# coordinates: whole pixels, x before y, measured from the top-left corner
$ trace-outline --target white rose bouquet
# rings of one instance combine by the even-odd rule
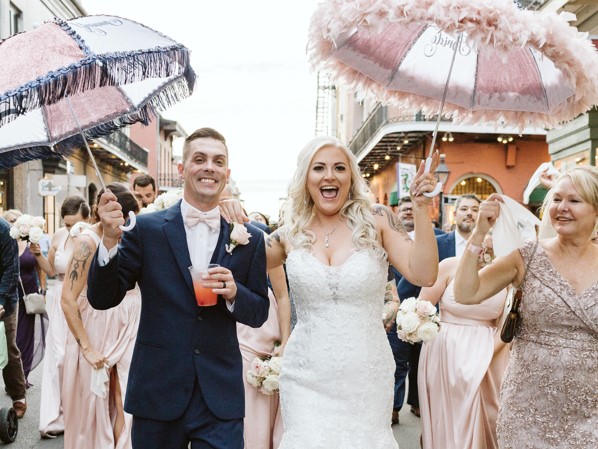
[[[27,240],[32,243],[39,243],[44,234],[43,229],[45,225],[45,219],[42,217],[24,214],[17,219],[9,231],[12,238],[16,239]]]
[[[266,395],[271,395],[279,391],[279,378],[281,370],[281,357],[269,357],[263,358],[255,357],[251,363],[250,367],[246,373],[246,378],[249,384],[255,387],[262,393]]]
[[[396,318],[397,324],[397,333],[399,338],[404,341],[411,343],[416,343],[430,341],[438,334],[440,323],[439,317],[435,306],[428,301],[411,297],[406,299],[401,302]]]
[[[167,191],[163,193],[156,198],[153,203],[145,207],[140,210],[140,214],[148,213],[160,210],[169,208],[182,198],[183,194],[183,187],[176,189]]]

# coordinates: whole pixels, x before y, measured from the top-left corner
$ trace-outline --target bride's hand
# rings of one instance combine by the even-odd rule
[[[439,155],[437,150],[433,155],[429,173],[425,173],[425,163],[422,161],[418,170],[410,186],[410,194],[412,201],[417,208],[426,207],[430,203],[431,199],[423,195],[426,193],[433,192],[436,187],[437,181],[434,173],[439,163]]]

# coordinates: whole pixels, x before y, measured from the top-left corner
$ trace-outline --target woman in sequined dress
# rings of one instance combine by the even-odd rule
[[[496,220],[500,210],[497,196],[491,196],[481,205],[478,220],[456,274],[454,292],[457,302],[476,304],[510,284],[522,286],[523,296],[520,311],[521,320],[513,346],[511,360],[501,389],[500,406],[497,428],[499,449],[596,449],[598,444],[598,247],[591,242],[598,220],[598,168],[586,166],[574,168],[560,176],[552,190],[552,197],[546,207],[557,236],[530,242],[477,273],[477,254],[485,235]]]

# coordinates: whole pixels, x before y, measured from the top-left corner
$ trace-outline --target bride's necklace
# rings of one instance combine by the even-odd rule
[[[329,238],[335,231],[337,227],[337,225],[335,225],[332,230],[333,231],[327,232],[326,233],[323,229],[323,232],[325,236],[324,242],[325,246],[325,248],[329,248]]]

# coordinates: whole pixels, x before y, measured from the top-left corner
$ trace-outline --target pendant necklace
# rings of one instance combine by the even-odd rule
[[[324,231],[323,232],[325,236],[325,241],[324,239],[325,247],[328,248],[329,248],[329,238],[335,231],[337,227],[337,225],[335,225],[332,230],[333,231],[328,232],[328,233]]]

